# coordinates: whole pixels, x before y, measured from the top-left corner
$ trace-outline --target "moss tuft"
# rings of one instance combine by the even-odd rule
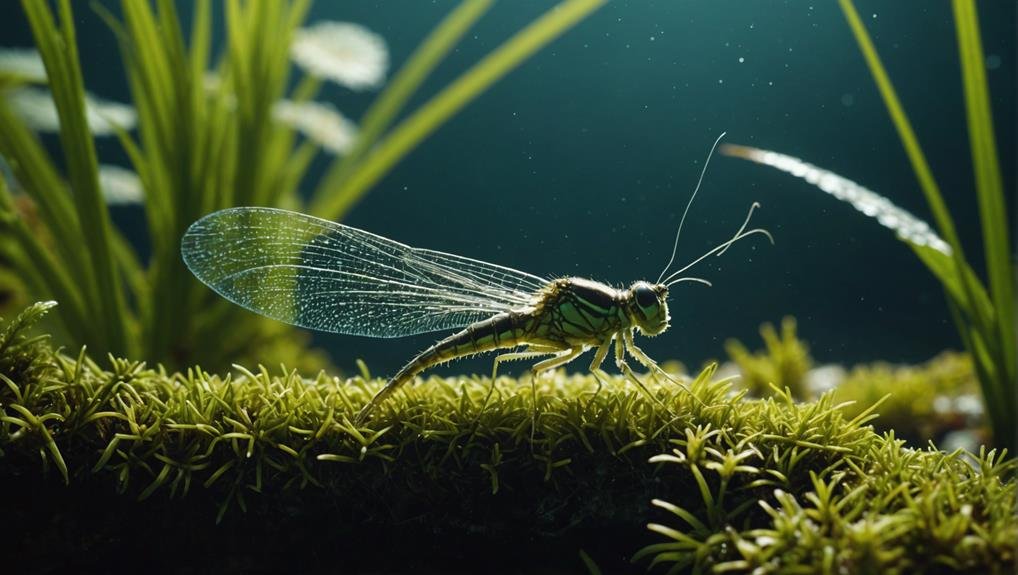
[[[501,377],[483,411],[489,380],[475,377],[430,378],[393,396],[364,428],[350,424],[353,416],[383,382],[359,377],[342,380],[322,374],[306,380],[293,371],[243,370],[224,378],[195,369],[175,374],[118,359],[104,370],[83,354],[67,357],[34,340],[30,364],[46,368],[6,372],[0,396],[0,490],[11,503],[0,523],[0,540],[18,547],[25,566],[63,553],[75,563],[133,551],[162,552],[191,570],[324,569],[341,563],[348,571],[401,572],[427,566],[440,572],[481,565],[488,571],[507,572],[533,565],[539,556],[549,572],[576,572],[592,566],[608,572],[642,571],[653,562],[751,573],[754,569],[863,570],[874,565],[892,572],[1005,571],[1013,568],[1018,537],[1012,464],[993,452],[976,456],[906,449],[893,435],[879,436],[866,424],[874,416],[866,411],[850,419],[829,393],[813,403],[799,404],[783,393],[764,400],[746,400],[707,369],[689,385],[697,400],[671,382],[645,382],[658,401],[649,400],[630,382],[613,377],[597,396],[594,378],[557,373],[537,385],[538,423],[531,429],[534,399],[529,383]],[[9,361],[10,347],[0,353],[0,366]],[[181,545],[197,551],[179,557]]]
[[[813,363],[805,343],[798,339],[796,333],[796,320],[791,317],[786,317],[782,320],[780,337],[772,324],[766,323],[761,326],[760,333],[767,350],[753,354],[740,342],[734,339],[728,340],[724,346],[731,360],[738,365],[741,375],[741,383],[753,397],[765,397],[772,394],[772,386],[782,389],[788,389],[796,399],[808,399],[812,397],[807,380],[808,373]]]
[[[931,438],[939,444],[948,432],[973,428],[986,437],[985,421],[977,377],[971,359],[967,354],[945,352],[924,363],[916,366],[877,363],[853,367],[834,392],[839,401],[855,402],[846,409],[846,413],[853,414],[886,397],[880,407],[880,419],[873,423],[878,430],[894,430],[897,436],[914,445],[921,445]]]

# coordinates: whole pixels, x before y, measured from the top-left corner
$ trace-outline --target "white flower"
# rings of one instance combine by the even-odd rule
[[[382,37],[357,24],[342,22],[324,21],[296,31],[290,50],[292,60],[311,75],[327,79],[355,90],[379,87],[385,78],[389,58],[386,45]]]
[[[107,204],[114,205],[139,204],[143,202],[143,187],[140,179],[135,172],[117,165],[107,164],[100,164],[98,172],[100,188]]]
[[[55,104],[50,93],[46,90],[35,88],[22,88],[8,93],[8,102],[15,114],[22,118],[31,129],[42,132],[58,132],[60,127],[59,118]],[[85,97],[86,114],[92,135],[103,136],[115,134],[115,127],[127,130],[133,129],[137,120],[137,114],[133,107],[121,103],[104,100],[86,92]]]
[[[40,55],[37,50],[30,48],[0,48],[0,71],[34,82],[45,82],[47,78],[45,68]]]
[[[357,129],[354,123],[347,119],[333,105],[313,101],[299,102],[280,100],[273,106],[273,116],[275,120],[296,130],[328,151],[338,155],[346,153],[353,145],[357,135]]]

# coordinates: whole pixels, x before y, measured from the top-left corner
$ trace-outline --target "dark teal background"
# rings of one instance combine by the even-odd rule
[[[345,222],[409,244],[452,252],[548,276],[578,274],[618,285],[656,277],[668,256],[676,226],[711,143],[724,130],[728,140],[789,153],[853,179],[928,221],[930,216],[902,148],[845,20],[835,2],[715,0],[707,1],[612,2],[502,80],[415,150],[351,212]],[[815,357],[822,362],[921,361],[943,349],[960,347],[939,287],[906,246],[872,220],[803,183],[774,170],[716,156],[687,224],[677,261],[687,262],[734,233],[752,200],[763,204],[754,221],[773,231],[777,244],[752,239],[694,270],[716,287],[680,283],[671,294],[672,329],[640,344],[656,359],[678,359],[692,365],[723,354],[723,340],[734,336],[758,347],[758,325],[793,314]],[[926,0],[888,2],[861,0],[856,3],[906,107],[972,259],[978,262],[981,244],[950,2]],[[1011,210],[1015,204],[1015,2],[979,1],[1000,153]],[[396,67],[456,2],[403,0],[383,2],[317,2],[310,19],[348,20],[363,24],[386,38]],[[497,3],[421,91],[416,106],[553,3],[506,1]],[[86,82],[92,91],[107,97],[128,98],[113,36],[83,3],[77,3]],[[321,337],[341,368],[352,371],[354,357],[363,357],[378,374],[387,374],[443,333],[387,341],[341,336]],[[373,96],[331,87],[323,94],[349,116],[359,118]],[[32,42],[19,9],[12,2],[0,27],[6,46]],[[117,221],[136,230],[140,211],[119,210]],[[122,158],[112,140],[99,146],[104,159]],[[490,359],[451,369],[488,372]]]

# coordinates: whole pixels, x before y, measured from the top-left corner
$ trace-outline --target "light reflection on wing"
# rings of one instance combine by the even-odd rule
[[[534,293],[548,281],[516,270],[450,254],[411,247],[365,231],[299,213],[270,208],[240,207],[215,212],[192,224],[180,242],[184,262],[196,277],[226,298],[250,310],[287,323],[322,331],[377,337],[394,337],[461,327],[501,312],[528,306]]]

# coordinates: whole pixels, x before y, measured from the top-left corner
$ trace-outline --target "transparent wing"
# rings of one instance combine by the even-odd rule
[[[446,253],[414,248],[358,229],[290,211],[268,208],[242,207],[217,211],[193,223],[181,241],[183,259],[194,275],[224,297],[252,311],[298,326],[329,332],[378,337],[396,337],[464,326],[498,313],[528,306],[534,293],[547,283],[545,279],[508,268]]]

